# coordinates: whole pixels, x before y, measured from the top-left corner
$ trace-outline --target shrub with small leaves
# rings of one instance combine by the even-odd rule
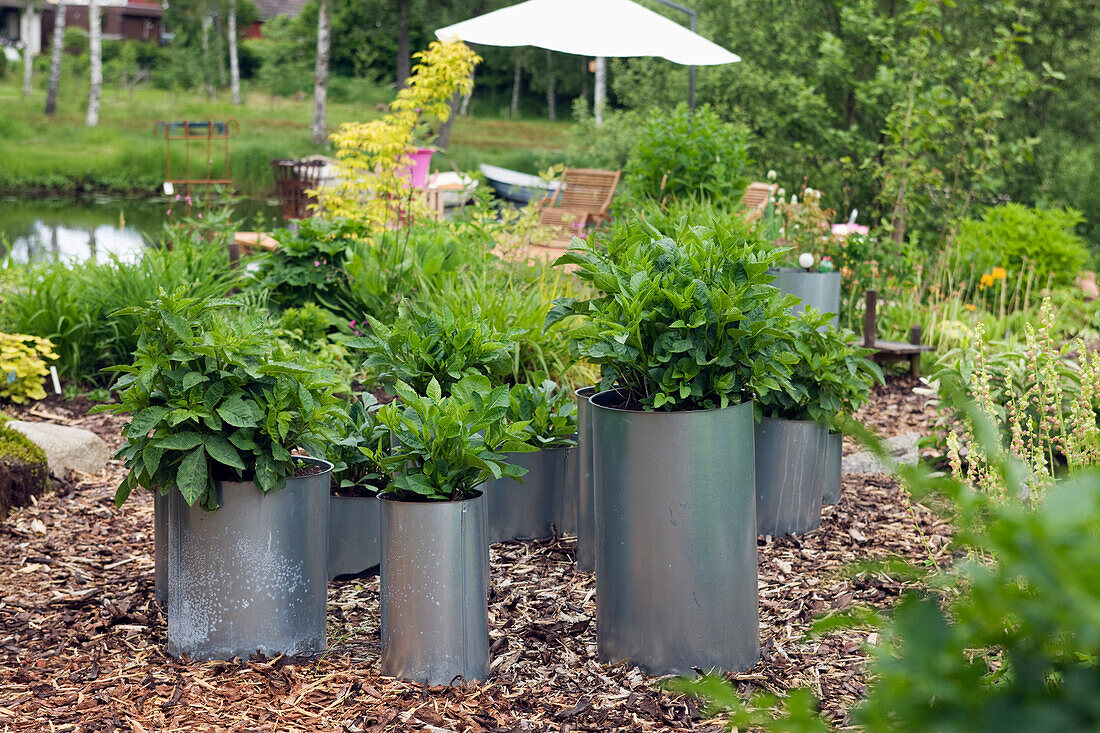
[[[368,450],[368,454],[389,470],[393,494],[401,501],[455,501],[474,497],[479,486],[489,479],[507,477],[519,480],[527,470],[507,463],[503,452],[530,452],[535,449],[526,443],[526,423],[505,421],[509,405],[509,389],[502,386],[493,388],[486,377],[472,376],[455,383],[450,396],[444,395],[438,381],[431,380],[422,396],[405,383],[398,380],[393,387],[399,399],[378,409],[378,419],[390,432],[397,447],[388,452]]]
[[[46,362],[58,358],[50,341],[30,335],[18,334],[0,333],[0,400],[7,400],[19,404],[32,400],[39,400],[45,398],[44,380],[50,374]]]
[[[577,408],[571,389],[547,378],[537,386],[529,384],[517,384],[510,389],[510,404],[507,417],[509,421],[527,423],[527,442],[538,449],[575,445],[573,437],[577,430]]]
[[[190,506],[198,502],[207,510],[217,509],[215,479],[253,480],[264,493],[282,488],[296,466],[291,451],[297,447],[317,456],[324,455],[324,445],[333,438],[332,427],[342,420],[339,403],[332,395],[332,383],[322,373],[282,358],[258,317],[238,321],[218,312],[237,307],[237,301],[187,298],[181,289],[143,306],[124,309],[118,313],[140,317],[138,344],[132,364],[112,368],[123,375],[116,384],[121,403],[95,409],[133,415],[123,431],[126,442],[117,455],[130,470],[115,494],[119,506],[137,485],[164,493],[176,487]]]
[[[574,354],[602,367],[602,388],[616,384],[627,393],[627,403],[649,410],[678,411],[722,408],[784,389],[797,358],[788,346],[791,317],[788,312],[797,301],[769,284],[774,278],[767,271],[780,254],[721,227],[692,227],[682,220],[674,236],[668,236],[641,221],[619,226],[605,247],[575,238],[572,247],[556,263],[577,265],[576,276],[593,284],[602,293],[587,301],[558,297],[547,316],[548,326],[575,315],[584,319],[571,333]]]
[[[457,317],[445,303],[432,312],[406,301],[399,309],[398,317],[390,327],[372,317],[366,316],[373,333],[347,342],[350,347],[368,349],[368,355],[363,365],[364,369],[375,375],[391,394],[396,382],[403,382],[422,395],[433,380],[439,384],[443,394],[448,396],[453,385],[465,377],[475,375],[498,378],[511,372],[515,332],[499,333],[482,321],[480,308],[475,306],[469,316]]]

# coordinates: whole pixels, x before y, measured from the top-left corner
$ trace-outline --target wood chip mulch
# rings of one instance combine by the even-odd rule
[[[378,674],[378,577],[329,584],[329,652],[320,660],[247,660],[230,663],[186,663],[166,656],[165,619],[153,599],[152,500],[146,492],[137,493],[118,511],[111,500],[123,470],[113,460],[104,475],[79,477],[0,522],[0,730],[25,731],[518,731],[719,731],[723,721],[705,716],[694,701],[657,690],[653,680],[628,663],[602,664],[596,657],[594,578],[575,570],[573,539],[493,545],[493,593],[490,606],[492,674],[488,681],[463,687],[427,689]],[[841,575],[840,570],[855,561],[900,555],[919,562],[945,553],[950,527],[920,504],[910,508],[903,492],[886,476],[847,476],[841,504],[825,509],[821,528],[795,538],[759,540],[762,661],[735,677],[743,692],[807,685],[821,698],[826,716],[840,725],[863,693],[866,632],[842,632],[810,640],[803,637],[814,618],[861,602],[888,607],[904,589],[902,583],[882,574]],[[78,415],[53,401],[36,409],[53,417],[20,412],[28,419],[50,419],[92,429],[117,447],[120,418]],[[905,388],[875,397],[882,411],[907,403]],[[906,432],[905,424],[883,433]]]

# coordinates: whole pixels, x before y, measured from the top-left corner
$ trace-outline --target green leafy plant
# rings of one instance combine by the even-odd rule
[[[514,385],[510,391],[510,403],[507,415],[509,421],[527,424],[527,441],[534,447],[539,449],[570,445],[576,445],[573,437],[577,430],[577,408],[571,389],[548,379],[543,381],[537,386],[527,383]]]
[[[331,221],[316,216],[301,221],[295,229],[278,230],[274,235],[281,246],[273,252],[262,254],[258,259],[260,264],[255,287],[269,292],[271,302],[282,307],[299,307],[321,300],[333,298],[336,292],[345,285],[347,278],[345,267],[358,245],[363,241],[364,229],[357,224],[347,220]]]
[[[683,104],[670,112],[654,112],[641,128],[635,150],[630,156],[623,174],[631,193],[636,196],[658,199],[697,195],[704,195],[717,200],[736,196],[747,184],[749,132],[744,126],[723,122],[715,111],[706,105],[692,112]]]
[[[349,361],[347,349],[340,343],[330,338],[328,331],[335,319],[329,312],[313,303],[307,303],[300,308],[289,308],[282,313],[273,333],[278,347],[284,352],[296,354],[298,359],[305,364],[326,370],[332,375],[337,391],[346,394],[351,393],[351,383],[356,373]]]
[[[1059,284],[1070,284],[1089,260],[1089,252],[1084,242],[1073,230],[1085,220],[1080,212],[1073,209],[1043,209],[1009,203],[987,209],[980,220],[968,219],[960,223],[956,238],[956,246],[975,271],[985,271],[997,266],[1004,267],[1014,274],[1027,269],[1028,265],[1034,265],[1041,283],[1046,283],[1049,277]]]
[[[339,436],[328,444],[326,457],[334,466],[331,477],[332,489],[340,496],[369,496],[386,490],[389,484],[389,476],[382,460],[390,451],[390,433],[378,419],[377,412],[380,406],[376,398],[371,393],[362,393],[348,403],[346,419],[337,429]]]
[[[32,400],[45,399],[44,379],[49,375],[47,360],[52,360],[57,358],[52,345],[48,340],[29,335],[0,332],[0,398],[19,404]]]
[[[367,315],[371,334],[347,342],[350,347],[367,349],[368,354],[363,366],[369,372],[375,374],[389,392],[398,381],[404,383],[420,394],[424,394],[431,382],[435,381],[445,394],[450,394],[452,386],[469,375],[502,376],[510,371],[514,333],[499,333],[481,321],[480,308],[474,308],[469,317],[457,317],[446,304],[431,312],[408,301],[400,306],[397,318],[391,327]]]
[[[837,428],[844,417],[849,417],[867,401],[873,385],[884,383],[881,368],[867,357],[872,351],[851,344],[854,336],[849,332],[839,332],[830,325],[831,317],[808,306],[793,322],[791,347],[798,357],[788,381],[782,389],[769,391],[760,397],[763,414],[768,417],[792,420],[811,420]]]
[[[96,410],[133,414],[122,432],[127,441],[117,454],[131,471],[116,491],[116,503],[121,505],[137,485],[164,493],[176,487],[190,506],[198,502],[207,510],[217,509],[215,479],[253,480],[264,493],[282,488],[295,463],[291,451],[297,447],[324,456],[324,444],[333,439],[332,428],[341,418],[338,402],[332,395],[332,383],[311,369],[283,359],[256,318],[236,321],[217,311],[237,307],[236,301],[190,298],[181,290],[171,295],[162,294],[155,302],[121,311],[139,319],[138,343],[132,363],[112,368],[123,375],[117,382],[121,404],[100,406]]]
[[[602,367],[604,389],[616,384],[627,393],[627,404],[664,411],[724,408],[784,388],[797,357],[787,346],[794,296],[783,296],[769,284],[773,278],[767,271],[779,254],[721,228],[690,227],[683,221],[672,238],[643,223],[633,222],[616,228],[605,249],[578,239],[558,263],[577,265],[577,276],[591,283],[602,293],[586,301],[557,298],[546,319],[549,326],[571,316],[584,318],[572,332],[574,353]]]
[[[378,409],[378,421],[388,429],[397,446],[386,456],[379,451],[370,451],[379,463],[389,469],[393,496],[402,501],[453,501],[472,498],[483,482],[505,476],[519,480],[527,470],[507,463],[501,452],[529,452],[535,449],[526,443],[526,423],[510,423],[505,420],[509,405],[508,387],[492,388],[486,377],[472,376],[453,384],[453,394],[445,397],[438,381],[431,380],[422,396],[400,380],[393,385],[399,399]]]

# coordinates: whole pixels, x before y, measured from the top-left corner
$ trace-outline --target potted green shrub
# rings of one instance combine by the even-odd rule
[[[338,438],[329,444],[327,457],[334,465],[331,476],[329,541],[328,546],[328,570],[330,578],[348,575],[359,575],[375,568],[380,564],[379,533],[379,505],[376,496],[388,488],[389,479],[378,458],[385,455],[389,447],[390,435],[377,419],[378,402],[372,393],[361,393],[347,404],[347,420],[340,426]]]
[[[489,669],[488,604],[488,550],[483,485],[489,479],[522,477],[523,469],[508,464],[500,451],[528,451],[524,424],[506,422],[509,399],[507,387],[491,388],[486,377],[472,376],[453,384],[451,396],[445,396],[438,381],[431,380],[422,396],[401,380],[391,384],[399,399],[379,409],[377,418],[391,433],[395,448],[375,457],[390,472],[390,490],[380,495],[381,623],[382,673],[430,685],[485,679]]]
[[[532,451],[507,455],[508,461],[527,470],[522,483],[507,477],[488,482],[485,487],[488,515],[489,542],[517,539],[538,539],[552,536],[555,525],[561,531],[564,505],[567,500],[567,460],[570,448],[576,445],[577,409],[570,390],[547,378],[538,385],[518,384],[511,388],[507,421],[525,424],[525,439]]]
[[[245,658],[258,651],[268,656],[323,653],[326,645],[325,627],[329,462],[291,454],[296,447],[318,456],[331,436],[328,427],[339,419],[339,409],[326,376],[283,359],[272,348],[261,317],[235,318],[226,313],[239,304],[234,301],[186,298],[181,290],[141,306],[118,312],[140,318],[138,343],[132,364],[117,367],[120,403],[103,409],[133,415],[123,431],[126,442],[117,455],[130,470],[115,494],[119,506],[139,486],[158,492],[168,500],[167,584],[168,652],[197,659]]]
[[[757,425],[756,446],[756,495],[758,532],[778,536],[809,531],[819,526],[829,453],[830,427],[836,427],[842,415],[848,414],[860,393],[865,401],[871,385],[882,378],[880,367],[864,357],[868,351],[851,344],[853,334],[838,332],[830,324],[831,316],[808,306],[793,323],[791,348],[798,358],[789,380],[782,389],[770,391],[761,397],[762,419]]]
[[[694,668],[744,669],[755,663],[759,654],[753,440],[754,396],[782,387],[796,358],[783,345],[792,301],[769,285],[768,267],[778,255],[723,229],[681,226],[669,237],[642,223],[630,223],[605,240],[606,250],[578,239],[558,263],[576,266],[576,274],[602,291],[590,300],[557,299],[547,317],[550,323],[575,315],[584,319],[573,331],[575,354],[601,366],[604,391],[591,398],[596,518],[597,635],[600,657],[611,662],[628,658],[653,674],[688,673]]]

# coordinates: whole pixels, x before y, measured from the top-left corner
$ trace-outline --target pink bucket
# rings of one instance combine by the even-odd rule
[[[411,162],[402,169],[399,175],[409,180],[412,188],[417,189],[424,189],[426,186],[433,149],[429,148],[419,148],[414,151],[410,151],[407,155]]]

